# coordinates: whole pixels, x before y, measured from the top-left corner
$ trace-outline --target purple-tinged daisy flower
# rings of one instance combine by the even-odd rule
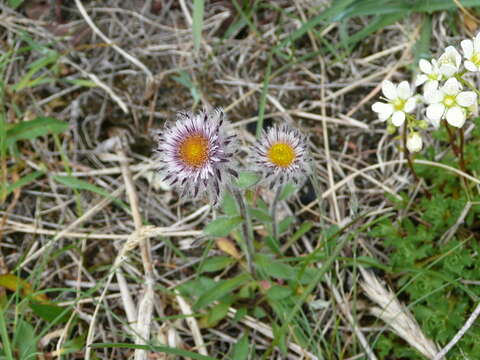
[[[259,170],[263,173],[265,181],[269,184],[270,188],[283,185],[291,181],[295,183],[299,183],[304,180],[309,171],[308,163],[309,161],[307,139],[296,129],[292,128],[287,125],[272,126],[267,132],[263,131],[261,136],[253,147],[252,157]]]
[[[199,193],[203,194],[207,193],[215,205],[219,199],[224,183],[230,175],[237,176],[237,172],[232,169],[233,158],[235,151],[235,136],[226,134],[225,128],[226,122],[224,113],[222,109],[216,109],[210,112],[202,111],[197,114],[183,112],[177,113],[177,120],[174,124],[169,126],[163,131],[157,131],[158,146],[156,150],[157,157],[161,163],[159,170],[165,176],[164,180],[182,190],[182,196],[188,194],[195,198]]]

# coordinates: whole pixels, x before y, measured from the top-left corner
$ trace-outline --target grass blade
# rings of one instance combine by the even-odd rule
[[[192,28],[195,52],[199,52],[201,40],[202,34],[203,25],[204,7],[204,0],[194,0],[193,19]]]

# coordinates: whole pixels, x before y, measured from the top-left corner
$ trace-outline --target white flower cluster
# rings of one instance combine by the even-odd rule
[[[417,77],[414,86],[423,86],[423,95],[416,94],[407,81],[403,81],[396,85],[386,79],[382,84],[382,90],[385,102],[377,102],[372,105],[372,110],[377,113],[381,121],[387,121],[389,130],[393,132],[397,127],[406,126],[406,147],[411,152],[418,152],[423,148],[423,141],[418,129],[425,129],[429,123],[438,129],[444,119],[446,125],[461,129],[468,117],[477,111],[479,90],[465,77],[472,73],[480,72],[480,33],[473,39],[462,40],[461,45],[464,61],[462,70],[462,56],[455,47],[449,45],[438,59],[427,60],[421,59],[419,63],[420,73]],[[418,120],[413,113],[418,103],[424,103],[426,107],[425,116],[426,120]],[[464,91],[464,86],[469,89]]]

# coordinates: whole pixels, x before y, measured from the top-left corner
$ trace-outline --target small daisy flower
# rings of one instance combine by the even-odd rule
[[[443,79],[443,75],[440,71],[438,62],[434,58],[430,62],[422,58],[419,62],[419,67],[422,73],[418,75],[415,82],[415,86],[424,85],[424,91],[428,91],[430,90],[437,89],[440,81]]]
[[[409,151],[413,153],[414,152],[418,152],[422,149],[423,145],[423,141],[422,138],[418,132],[411,132],[407,137],[406,146]]]
[[[430,91],[424,95],[425,101],[429,104],[426,110],[426,115],[427,117],[435,127],[438,127],[442,118],[445,118],[448,123],[455,127],[461,128],[465,122],[468,112],[475,106],[477,99],[477,95],[472,91],[462,91],[462,86],[456,78],[449,78],[440,89]]]
[[[406,117],[406,113],[411,113],[414,109],[416,105],[416,100],[410,87],[408,81],[403,81],[396,86],[392,82],[385,80],[382,84],[382,91],[388,103],[377,102],[372,105],[372,110],[378,114],[380,120],[384,121],[391,119],[392,125],[399,127],[404,123]]]
[[[463,40],[461,43],[462,50],[465,58],[464,65],[467,70],[472,72],[476,72],[480,71],[480,31],[473,40],[471,39]]]
[[[444,77],[449,78],[456,74],[459,70],[462,62],[462,58],[460,54],[456,49],[456,48],[452,46],[448,46],[438,60],[438,63],[440,71],[444,76]]]
[[[225,132],[225,116],[222,109],[216,109],[211,112],[203,111],[196,115],[182,112],[177,114],[177,122],[163,131],[157,133],[158,147],[156,152],[161,164],[160,170],[165,176],[164,181],[183,189],[183,194],[188,193],[194,197],[201,193],[207,192],[215,204],[219,199],[223,185],[229,175],[237,176],[236,172],[231,168],[232,158],[235,152],[233,144],[236,136],[228,136]]]
[[[262,135],[254,146],[252,155],[253,161],[258,167],[265,177],[265,181],[269,184],[270,188],[283,185],[291,181],[299,183],[304,179],[308,171],[308,147],[306,138],[297,130],[286,125],[270,127],[267,132],[263,131]]]

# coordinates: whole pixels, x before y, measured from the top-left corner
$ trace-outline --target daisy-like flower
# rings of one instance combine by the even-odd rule
[[[232,158],[235,152],[233,144],[236,137],[227,135],[225,131],[225,116],[222,109],[216,109],[211,112],[203,111],[196,115],[189,113],[181,112],[177,114],[177,121],[163,131],[157,132],[158,146],[156,150],[157,156],[161,163],[160,171],[165,175],[164,180],[183,190],[183,195],[188,193],[194,197],[201,193],[208,193],[212,201],[216,204],[219,199],[224,183],[230,175],[237,176],[236,172],[231,168]]]
[[[422,149],[423,145],[423,141],[422,138],[418,132],[411,132],[407,137],[406,145],[407,149],[411,152],[418,152]]]
[[[477,96],[475,92],[471,91],[462,91],[462,86],[456,78],[449,78],[440,89],[430,91],[424,95],[425,101],[429,104],[426,110],[426,115],[427,117],[435,127],[438,127],[442,118],[445,118],[448,123],[455,127],[461,128],[465,122],[468,112],[472,110],[475,106],[477,101]]]
[[[410,87],[408,81],[403,81],[396,86],[392,82],[385,80],[382,84],[382,91],[387,101],[386,103],[381,102],[377,102],[372,105],[372,110],[378,114],[380,120],[385,121],[391,119],[392,125],[399,127],[405,123],[406,113],[411,113],[414,109],[416,105],[416,100]]]
[[[292,128],[287,125],[272,126],[267,132],[263,131],[261,136],[253,147],[252,157],[259,170],[264,174],[264,178],[271,188],[283,185],[291,181],[298,183],[304,180],[308,172],[308,160],[309,162],[307,139],[296,129]]]
[[[459,70],[462,62],[462,58],[460,54],[456,49],[456,48],[452,46],[448,46],[438,60],[438,63],[440,71],[444,76],[444,77],[449,78],[456,74]]]
[[[480,71],[480,31],[473,40],[471,39],[463,40],[461,43],[462,50],[465,58],[464,65],[466,69],[472,72],[476,72]]]
[[[430,62],[422,58],[419,62],[419,67],[422,73],[418,75],[415,82],[415,86],[424,85],[424,91],[428,91],[430,90],[437,89],[440,81],[443,79],[443,75],[440,69],[438,62],[433,58]]]

